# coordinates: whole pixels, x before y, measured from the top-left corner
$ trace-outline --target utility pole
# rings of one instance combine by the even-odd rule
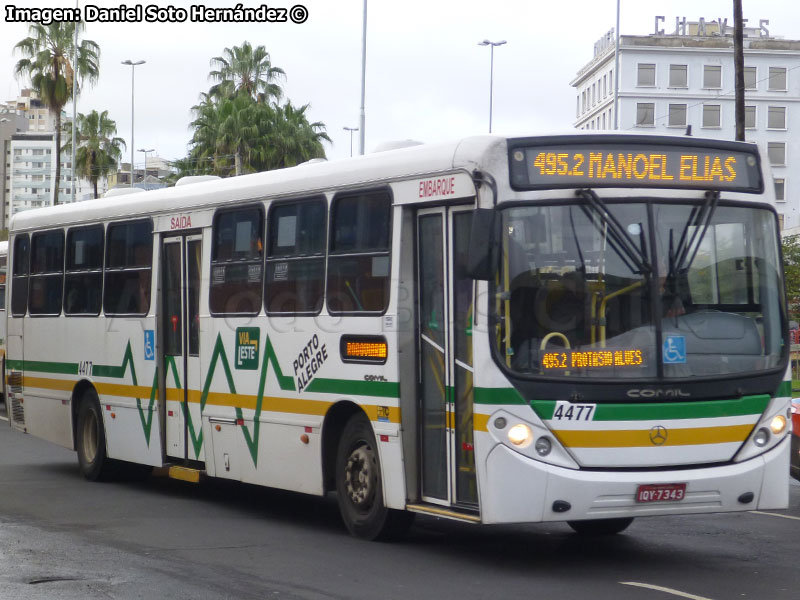
[[[734,0],[734,59],[735,81],[735,140],[740,141],[745,141],[745,105],[744,66],[743,43],[743,21],[742,0]]]

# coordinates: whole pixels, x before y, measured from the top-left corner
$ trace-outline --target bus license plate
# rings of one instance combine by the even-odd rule
[[[686,483],[674,483],[675,484],[640,485],[637,490],[637,503],[681,501],[685,498]]]

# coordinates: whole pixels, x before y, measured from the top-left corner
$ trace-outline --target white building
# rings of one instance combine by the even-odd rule
[[[733,27],[725,22],[689,22],[684,18],[676,20],[676,30],[670,35],[663,31],[664,17],[655,17],[656,32],[645,36],[620,35],[618,66],[618,130],[681,134],[690,127],[691,135],[735,140],[735,110],[733,46]],[[744,42],[746,140],[760,143],[767,153],[764,161],[772,166],[778,210],[785,228],[800,227],[800,174],[792,172],[792,166],[800,165],[800,135],[790,133],[800,129],[800,42],[772,37],[767,27],[770,22],[762,20],[758,28],[746,27]],[[595,44],[595,58],[580,70],[571,84],[577,91],[576,118],[574,126],[579,129],[615,129],[615,40],[613,30]]]
[[[6,209],[8,220],[16,213],[53,204],[56,163],[54,156],[56,152],[55,137],[53,133],[28,133],[16,133],[11,138],[10,151],[10,192]],[[71,157],[62,154],[58,203],[66,203],[72,200],[71,180],[72,176]]]

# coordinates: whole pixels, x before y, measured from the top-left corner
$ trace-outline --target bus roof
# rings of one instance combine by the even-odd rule
[[[302,164],[294,167],[149,191],[145,193],[103,198],[26,211],[13,216],[10,222],[10,230],[15,231],[52,226],[61,226],[84,221],[126,219],[138,215],[146,215],[215,206],[224,203],[312,193],[357,186],[362,188],[388,181],[446,171],[461,167],[472,169],[478,166],[482,155],[489,149],[499,145],[505,153],[505,137],[481,136],[446,143],[421,145],[337,160]]]
[[[647,138],[652,143],[669,141],[674,144],[676,139],[688,140],[683,136],[654,135],[643,132],[619,132],[577,131],[573,130],[559,135],[544,135],[512,138],[492,135],[476,136],[443,143],[418,145],[331,161],[309,162],[294,167],[149,191],[142,193],[121,195],[26,211],[11,217],[9,230],[13,232],[35,228],[56,227],[85,222],[128,219],[132,217],[215,207],[225,203],[313,194],[355,187],[364,188],[402,179],[419,178],[462,168],[471,173],[474,169],[498,166],[494,161],[505,160],[508,140],[537,140],[579,138],[583,137],[608,140],[624,138],[634,143],[640,138]],[[719,144],[752,144],[708,139],[704,140],[712,147]],[[687,138],[694,143],[701,142],[700,138]]]

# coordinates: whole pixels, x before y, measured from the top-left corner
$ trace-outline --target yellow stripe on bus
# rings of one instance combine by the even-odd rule
[[[666,439],[662,444],[656,444],[650,439],[650,430],[614,430],[592,431],[554,430],[553,432],[562,444],[568,447],[577,448],[603,448],[671,446],[698,445],[743,442],[753,429],[753,425],[733,425],[728,426],[674,429],[667,430]]]
[[[333,402],[323,400],[301,399],[264,396],[261,408],[262,411],[324,416]],[[102,383],[96,382],[94,386],[98,394],[112,396],[130,398],[145,398],[149,399],[152,391],[150,387],[121,384]],[[257,397],[253,395],[209,392],[206,403],[215,406],[225,406],[252,410],[256,409]],[[56,379],[26,376],[22,382],[25,387],[71,392],[77,382],[66,379]],[[376,421],[387,418],[390,423],[400,423],[400,407],[367,405],[361,406],[371,420]],[[183,401],[183,390],[175,388],[166,388],[167,401]],[[189,403],[200,404],[203,393],[199,390],[189,390]]]

